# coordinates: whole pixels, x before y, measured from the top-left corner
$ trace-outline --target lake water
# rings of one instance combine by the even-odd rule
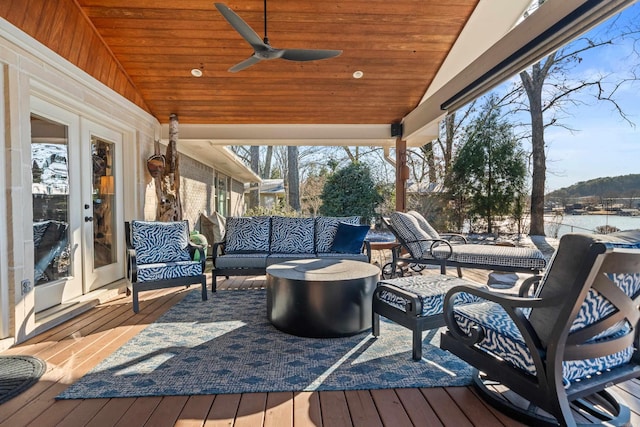
[[[552,237],[560,237],[565,234],[573,232],[580,233],[590,233],[594,232],[596,227],[609,225],[617,228],[621,230],[640,229],[640,216],[596,215],[566,215],[562,216],[545,216],[545,232],[547,236]]]

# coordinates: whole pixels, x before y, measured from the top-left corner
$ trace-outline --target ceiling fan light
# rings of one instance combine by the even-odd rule
[[[352,76],[354,77],[352,78],[358,79],[362,78],[364,74],[362,71],[358,70],[356,71],[354,71]]]
[[[193,68],[191,71],[191,75],[195,77],[201,77],[203,74],[202,70],[198,68]]]

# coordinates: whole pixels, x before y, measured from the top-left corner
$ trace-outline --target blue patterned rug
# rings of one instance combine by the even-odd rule
[[[280,332],[269,323],[266,316],[266,291],[247,291],[220,291],[210,296],[209,301],[202,301],[199,291],[190,292],[184,299],[58,396],[59,399],[128,397],[288,391],[341,390],[469,385],[471,381],[471,368],[459,359],[438,347],[439,331],[425,333],[422,361],[414,362],[411,356],[411,332],[382,318],[380,338],[376,339],[368,332],[345,338],[318,339],[297,337]]]

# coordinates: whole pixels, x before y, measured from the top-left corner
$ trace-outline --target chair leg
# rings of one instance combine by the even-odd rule
[[[134,313],[139,313],[138,291],[134,284],[132,287],[132,291],[133,309]]]
[[[462,278],[463,277],[461,267],[459,266],[457,266],[457,273],[459,278]]]
[[[374,312],[372,314],[372,335],[377,338],[380,334],[380,317],[378,313]]]
[[[201,290],[202,300],[205,301],[208,299],[206,283],[206,276],[203,275],[202,277],[201,284]]]
[[[212,293],[215,293],[217,290],[217,276],[214,269],[212,276]]]
[[[412,328],[413,334],[413,347],[412,354],[414,360],[418,361],[422,359],[422,332],[417,325]]]

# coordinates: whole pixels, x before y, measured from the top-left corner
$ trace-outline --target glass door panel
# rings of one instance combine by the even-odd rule
[[[34,257],[35,286],[40,286],[69,276],[72,269],[70,253],[69,205],[68,127],[33,115],[31,119],[32,135],[31,147]]]
[[[117,242],[114,235],[116,229],[115,218],[113,209],[115,201],[114,197],[115,191],[114,160],[113,156],[115,151],[114,143],[92,136],[91,144],[92,158],[92,177],[93,187],[92,191],[93,209],[93,260],[94,268],[99,268],[117,262]]]

